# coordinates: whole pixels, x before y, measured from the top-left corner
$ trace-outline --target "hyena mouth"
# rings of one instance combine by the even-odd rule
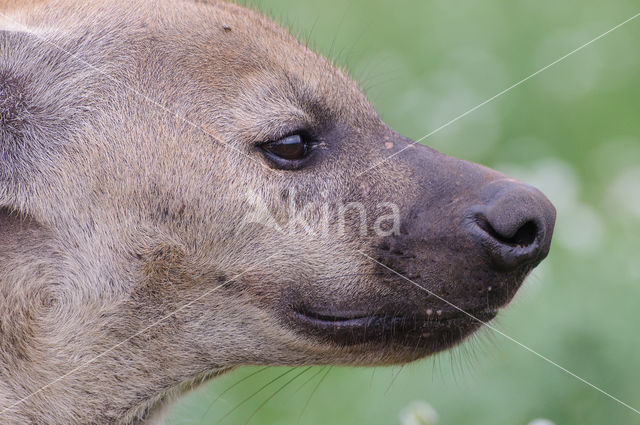
[[[389,309],[369,314],[358,311],[325,311],[306,308],[293,309],[292,319],[298,329],[326,342],[349,346],[361,344],[387,344],[404,346],[431,353],[446,349],[459,343],[497,315],[498,309],[475,310],[470,312],[455,310],[444,311],[428,309],[420,313],[404,312],[398,309]]]

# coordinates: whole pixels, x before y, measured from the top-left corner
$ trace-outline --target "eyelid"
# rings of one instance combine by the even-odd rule
[[[294,136],[300,136],[303,141],[313,141],[314,137],[311,136],[311,132],[304,128],[298,128],[288,131],[284,131],[280,136],[272,139],[267,142],[274,142],[278,141]]]
[[[263,121],[259,121],[255,123],[255,127],[248,129],[243,138],[258,146],[268,142],[280,140],[288,136],[298,134],[303,135],[312,135],[316,132],[313,125],[308,120],[303,117],[297,115],[292,117],[278,117]]]

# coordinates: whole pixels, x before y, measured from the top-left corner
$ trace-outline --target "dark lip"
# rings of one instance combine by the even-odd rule
[[[299,317],[309,321],[324,325],[335,326],[363,326],[372,321],[379,320],[400,320],[423,321],[427,323],[442,323],[453,320],[466,319],[482,322],[491,320],[498,314],[498,309],[475,310],[467,313],[463,309],[447,311],[427,309],[424,315],[413,315],[409,316],[397,315],[389,315],[376,313],[369,314],[358,312],[329,312],[315,311],[301,308],[294,310],[294,314]]]
[[[494,318],[499,312],[495,309],[486,309],[474,310],[467,313],[457,310],[446,311],[425,309],[425,313],[404,315],[377,313],[366,313],[355,311],[328,312],[297,308],[293,309],[292,319],[298,329],[323,340],[341,345],[356,345],[365,343],[386,345],[421,346],[428,352],[436,352],[453,346]]]
[[[354,312],[342,312],[338,313],[316,312],[305,309],[294,309],[294,316],[304,321],[320,326],[351,327],[361,327],[366,326],[371,322],[379,319],[381,315],[373,314],[366,314]]]

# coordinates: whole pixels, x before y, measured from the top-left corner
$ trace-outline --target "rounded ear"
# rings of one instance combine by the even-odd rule
[[[30,111],[26,89],[25,82],[8,67],[0,66],[0,159],[3,167],[11,166],[6,162],[16,158],[14,158],[24,139],[24,135],[28,130]]]
[[[30,82],[31,76],[36,70],[28,64],[26,51],[33,46],[32,37],[26,32],[6,30],[0,30],[0,207],[5,206],[16,207],[16,194],[20,187],[24,187],[23,183],[29,180],[30,171],[40,149],[33,149],[38,145],[42,145],[43,141],[42,125],[37,124],[42,118],[38,110],[38,106],[35,100],[35,93]]]
[[[25,78],[15,64],[16,59],[11,51],[16,47],[15,39],[21,35],[8,31],[0,31],[0,187],[6,188],[10,181],[18,176],[16,167],[22,160],[29,136],[32,131],[32,107],[28,93],[28,89]]]
[[[61,175],[59,168],[67,158],[69,141],[84,129],[95,109],[91,107],[99,97],[96,87],[101,87],[93,70],[66,52],[69,47],[59,48],[31,32],[4,28],[0,33],[0,207],[8,207],[25,213],[35,209],[36,204],[43,208],[48,203],[42,195],[48,192],[56,177]],[[79,48],[79,40],[60,38],[59,43],[69,43]]]

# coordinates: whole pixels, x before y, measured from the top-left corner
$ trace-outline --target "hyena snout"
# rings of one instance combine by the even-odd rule
[[[412,288],[405,298],[417,309],[451,311],[457,315],[455,306],[468,311],[487,313],[489,317],[511,300],[530,271],[546,257],[549,251],[555,220],[555,209],[549,200],[538,190],[487,167],[448,156],[424,146],[414,146],[402,159],[412,173],[416,190],[414,196],[401,221],[400,232],[384,239],[376,252],[384,264],[410,278],[426,290],[415,292]],[[400,142],[399,150],[406,146]]]
[[[548,199],[539,190],[511,179],[500,179],[484,186],[481,190],[482,202],[472,207],[467,217],[468,226],[473,235],[486,251],[495,267],[505,271],[511,271],[529,265],[535,266],[548,255],[555,219],[555,209]]]

